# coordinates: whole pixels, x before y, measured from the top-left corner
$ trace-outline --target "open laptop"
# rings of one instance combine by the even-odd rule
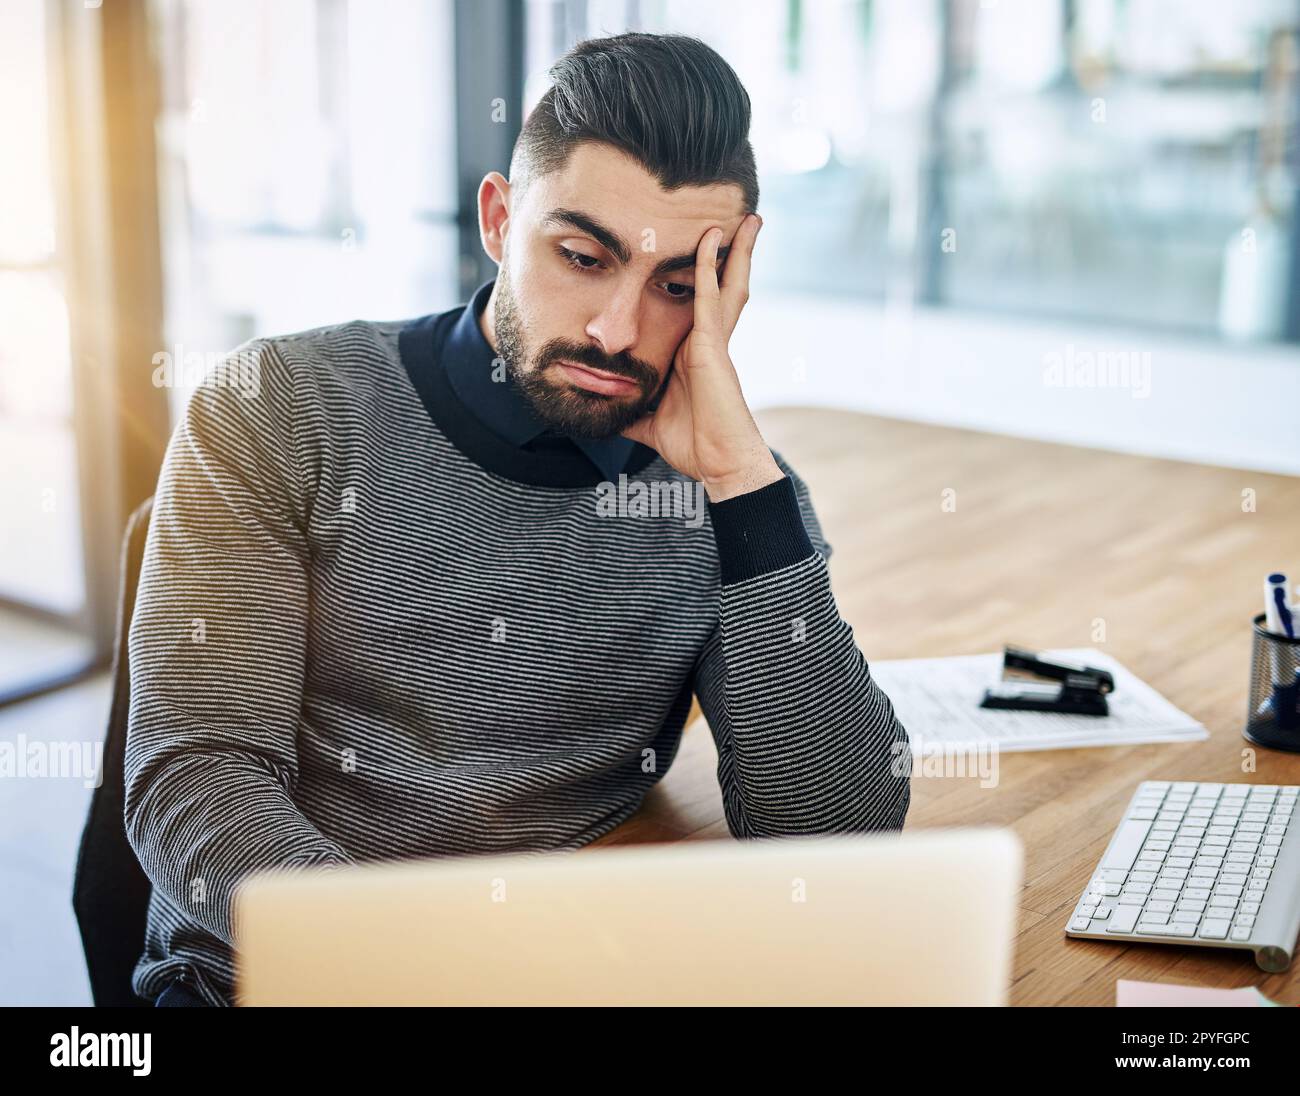
[[[727,1004],[999,1005],[1006,1003],[1022,866],[1021,843],[1008,829],[967,829],[881,835],[603,847],[576,852],[398,862],[337,870],[263,874],[246,882],[235,898],[239,1004],[256,1005],[682,1005]]]

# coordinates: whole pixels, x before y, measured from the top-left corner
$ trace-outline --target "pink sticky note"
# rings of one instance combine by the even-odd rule
[[[1270,1003],[1254,988],[1226,989],[1121,980],[1117,982],[1116,1007],[1258,1007]]]

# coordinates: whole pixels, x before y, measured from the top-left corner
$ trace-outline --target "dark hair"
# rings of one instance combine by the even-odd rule
[[[748,136],[751,109],[749,96],[733,70],[719,54],[697,38],[674,34],[629,33],[581,41],[556,62],[550,72],[553,83],[524,122],[512,156],[511,179],[522,183],[563,168],[573,148],[583,142],[604,142],[634,157],[667,191],[688,185],[737,184],[742,190],[746,213],[757,211],[758,187],[754,155]]]

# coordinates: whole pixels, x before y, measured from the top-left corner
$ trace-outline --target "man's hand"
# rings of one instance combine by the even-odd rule
[[[676,351],[667,387],[657,410],[634,423],[622,434],[656,450],[667,462],[684,475],[702,482],[713,503],[752,491],[781,479],[783,474],[765,443],[745,402],[737,374],[728,352],[729,339],[747,299],[751,256],[762,219],[751,213],[739,227],[726,260],[723,283],[720,287],[715,266],[723,230],[714,227],[703,235],[696,252],[693,326]]]

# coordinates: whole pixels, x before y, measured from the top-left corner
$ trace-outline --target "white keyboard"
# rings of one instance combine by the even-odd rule
[[[1067,926],[1068,937],[1250,949],[1261,969],[1275,973],[1289,967],[1300,927],[1300,845],[1295,818],[1300,787],[1244,784],[1145,782],[1140,784]]]

